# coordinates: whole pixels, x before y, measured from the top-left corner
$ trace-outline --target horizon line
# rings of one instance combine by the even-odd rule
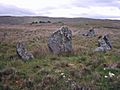
[[[90,17],[92,18],[88,17],[61,17],[53,16],[55,17],[51,16],[47,16],[33,15],[0,15],[0,17],[38,17],[51,18],[63,18],[68,19],[66,18],[71,19],[83,18],[86,19],[94,19],[98,20],[96,19],[103,20],[115,20],[120,21],[120,18],[116,19],[118,18],[94,18]]]

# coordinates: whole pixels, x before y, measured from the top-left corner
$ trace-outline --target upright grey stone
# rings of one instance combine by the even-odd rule
[[[96,34],[94,30],[94,28],[92,28],[87,32],[82,35],[85,36],[92,37],[96,36]]]
[[[72,51],[72,34],[71,30],[68,29],[68,27],[64,27],[66,26],[62,27],[51,35],[48,39],[48,46],[51,52],[55,53],[54,54],[69,53]]]
[[[97,51],[104,51],[111,50],[112,49],[112,45],[110,39],[109,40],[109,35],[107,34],[103,36],[100,36],[98,42],[98,47],[94,50]]]
[[[33,53],[28,52],[25,46],[25,43],[19,42],[18,42],[16,46],[16,51],[19,57],[20,55],[20,58],[23,58],[21,59],[26,60],[33,59],[35,57],[31,54]]]

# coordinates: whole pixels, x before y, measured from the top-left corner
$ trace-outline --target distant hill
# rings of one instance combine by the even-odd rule
[[[110,25],[112,21],[112,25],[116,23],[118,24],[118,21],[120,24],[120,21],[118,20],[109,20],[105,19],[107,20],[103,19],[105,20],[101,19],[97,19],[83,18],[59,18],[49,17],[35,16],[26,16],[22,17],[10,16],[0,16],[0,24],[14,24],[12,25],[16,24],[14,25],[19,24],[26,24],[34,22],[38,22],[39,23],[41,21],[45,22],[49,21],[53,23],[59,22],[70,23],[86,23],[86,24],[90,22],[96,23],[103,22],[101,23],[105,22],[108,23],[108,26],[110,22]]]

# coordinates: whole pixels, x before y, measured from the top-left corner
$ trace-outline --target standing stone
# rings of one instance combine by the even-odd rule
[[[92,29],[91,29],[87,32],[82,35],[84,36],[92,37],[96,36],[94,29],[93,27]]]
[[[33,53],[28,52],[25,46],[25,43],[19,42],[18,42],[16,46],[16,51],[19,57],[20,55],[20,58],[23,58],[21,59],[26,60],[33,59],[35,57],[31,54]]]
[[[97,51],[105,51],[113,49],[112,48],[111,42],[109,38],[109,35],[107,34],[103,36],[100,36],[98,42],[98,47],[94,50]]]
[[[52,34],[48,39],[48,46],[51,52],[53,52],[55,54],[68,53],[72,52],[72,34],[71,30],[68,29],[68,27],[61,27],[61,28]]]

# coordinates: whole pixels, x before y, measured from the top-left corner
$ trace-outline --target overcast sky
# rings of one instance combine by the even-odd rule
[[[6,15],[15,16],[42,16],[59,17],[83,17],[92,18],[109,19],[119,19],[120,21],[120,0],[0,0],[0,16]]]

